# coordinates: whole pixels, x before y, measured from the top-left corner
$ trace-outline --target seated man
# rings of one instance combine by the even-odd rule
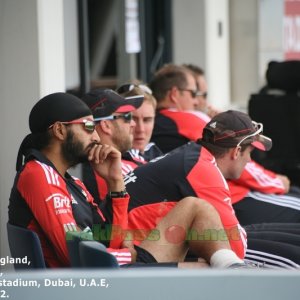
[[[154,126],[155,115],[157,104],[156,100],[152,93],[151,89],[147,86],[141,83],[139,84],[125,84],[119,87],[117,91],[120,95],[126,98],[127,97],[142,95],[145,97],[141,106],[135,110],[132,111],[133,120],[135,121],[135,125],[133,132],[133,137],[132,146],[130,152],[132,156],[137,153],[143,156],[146,161],[148,161],[159,156],[163,154],[161,150],[152,142],[150,142]]]
[[[198,88],[193,72],[187,68],[171,64],[167,64],[157,71],[150,83],[150,87],[157,102],[157,110],[155,119],[155,123],[151,139],[164,153],[166,153],[192,140],[197,140],[200,136],[204,127],[209,120],[209,117],[203,120],[197,116],[199,111],[196,112],[199,103],[198,98],[201,94]]]
[[[237,217],[242,225],[256,224],[266,222],[270,223],[287,222],[300,223],[300,194],[298,188],[294,186],[290,187],[290,180],[285,176],[274,172],[265,168],[261,165],[252,160],[246,166],[239,179],[228,180],[232,201]],[[207,95],[207,83],[202,69],[192,64],[189,64],[184,66],[188,68],[194,73],[199,89],[202,95],[197,96],[198,102],[198,109],[201,110],[198,115],[204,122],[207,118],[203,112],[207,113],[210,117],[221,111],[209,105],[204,96]],[[193,140],[193,136],[190,135],[190,139]]]
[[[226,179],[234,179],[239,178],[245,166],[251,159],[250,154],[255,147],[265,151],[271,148],[271,140],[262,135],[262,125],[251,121],[248,115],[237,111],[228,111],[217,115],[206,125],[203,131],[203,138],[196,142],[191,142],[174,150],[160,159],[139,167],[125,177],[126,187],[131,197],[129,205],[129,226],[134,229],[141,228],[153,228],[178,201],[185,197],[190,196],[202,199],[215,207],[219,214],[224,227],[229,234],[238,230],[240,238],[230,241],[232,249],[239,255],[245,250],[246,241],[245,234],[236,217],[231,202],[231,195]],[[255,250],[264,251],[294,259],[300,262],[300,255],[279,251],[270,243],[265,247],[261,242],[258,246],[254,238],[250,241]],[[194,239],[198,239],[197,235],[188,237]],[[145,240],[147,246],[151,243]]]
[[[82,99],[91,109],[93,112],[96,123],[96,130],[101,139],[102,143],[111,145],[122,153],[122,173],[124,175],[131,171],[138,165],[145,163],[145,159],[138,153],[133,156],[126,152],[132,147],[133,137],[133,131],[136,124],[132,118],[132,112],[140,107],[143,102],[143,95],[138,95],[134,97],[123,98],[111,89],[94,89],[84,95]],[[92,169],[89,163],[85,163],[83,166],[83,179],[84,183],[97,202],[102,201],[105,197],[108,191],[107,185],[104,179],[98,175],[96,171]]]
[[[127,227],[127,211],[129,196],[125,190],[121,169],[121,153],[111,146],[102,143],[95,129],[95,123],[90,109],[77,97],[64,93],[55,93],[46,96],[37,102],[32,109],[29,116],[29,125],[31,132],[23,141],[19,150],[17,162],[17,173],[11,193],[9,207],[9,223],[34,230],[39,236],[41,241],[46,263],[50,267],[69,267],[69,260],[65,236],[67,231],[89,231],[95,226],[100,227],[111,224],[126,231]],[[177,225],[187,230],[202,232],[209,230],[223,231],[223,227],[217,212],[210,204],[193,197],[184,198],[155,228],[161,233],[161,239],[153,240],[150,247],[142,242],[139,247],[134,247],[127,241],[123,241],[123,234],[114,234],[114,230],[109,238],[102,242],[107,246],[109,251],[115,255],[121,264],[140,262],[182,262],[189,248],[199,257],[203,257],[213,267],[228,267],[233,265],[244,266],[243,262],[232,250],[227,240],[203,241],[192,241],[176,244],[169,240],[167,232],[170,225]],[[101,209],[95,204],[93,198],[81,181],[69,175],[67,169],[87,159],[99,175],[105,178],[110,191]],[[23,156],[26,157],[22,167]]]
[[[119,118],[115,120],[102,120],[97,124],[96,129],[102,141],[113,146],[119,150],[125,150],[124,144],[129,147],[134,139],[132,136],[132,131],[134,131],[133,136],[135,136],[135,128],[138,126],[133,121],[127,122]],[[255,249],[260,249],[259,254],[257,256],[258,251],[254,250],[256,253],[255,257],[263,257],[264,260],[269,256],[272,258],[267,261],[272,261],[273,264],[279,264],[280,257],[277,257],[276,262],[270,254],[263,251],[265,248],[263,236],[267,234],[268,238],[283,241],[282,234],[278,234],[279,228],[273,224],[269,224],[268,228],[264,225],[256,226],[254,231],[252,228],[247,228],[247,233],[250,237],[249,245]],[[89,100],[88,104],[92,107],[95,119],[107,111],[107,106],[110,107],[110,103],[116,102],[114,100],[118,99],[119,106],[129,101],[118,97],[114,92],[107,93],[108,89],[104,94],[102,90],[94,90],[89,93]],[[139,118],[137,121],[141,122],[142,116],[153,116],[153,109],[150,105],[146,106],[143,105],[136,110],[132,110],[132,114],[136,114]],[[154,224],[152,216],[146,208],[147,215],[143,216],[144,222],[149,221],[149,226],[142,226],[147,234]],[[290,242],[291,236],[289,235],[288,243],[281,247],[288,248],[284,253],[289,253],[288,257],[293,260],[297,260],[291,252]],[[103,191],[103,184],[104,180],[98,175],[96,173],[96,178],[98,185]],[[161,203],[158,210],[163,211],[165,206],[165,211],[167,212],[169,208],[167,203]],[[125,96],[131,96],[138,92],[136,87],[129,92],[130,94],[126,93]],[[135,238],[139,240],[143,238],[138,236],[139,228],[133,227],[136,233]],[[86,178],[86,186],[96,185],[88,178]],[[124,174],[128,173],[129,167],[125,168],[122,168]],[[245,253],[250,255],[251,249],[247,249]],[[98,197],[98,191],[90,191],[95,193],[95,197]],[[126,165],[128,163],[123,158],[122,163]],[[269,241],[267,244],[267,249],[271,247]],[[290,227],[295,228],[295,224],[290,224]],[[285,233],[290,233],[285,226]],[[97,107],[97,103],[101,103],[101,107]],[[297,236],[294,236],[296,243],[297,241]],[[172,233],[176,236],[176,230]],[[285,240],[287,239],[287,235],[285,234]],[[284,257],[282,261],[287,261]],[[105,103],[101,100],[106,99]],[[111,116],[105,116],[109,119]],[[111,95],[115,95],[112,99]],[[145,189],[143,193],[147,193]],[[116,115],[114,112],[112,116]],[[135,168],[132,164],[131,167]],[[138,112],[140,110],[143,112]]]

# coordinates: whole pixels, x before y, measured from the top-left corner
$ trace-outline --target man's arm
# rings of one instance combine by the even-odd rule
[[[278,194],[282,194],[288,192],[290,185],[289,179],[285,176],[277,174],[267,169],[255,162],[251,160],[246,166],[244,170],[239,179],[233,180],[232,181],[238,184],[248,188],[252,190],[257,191],[264,193],[271,194],[271,193]]]
[[[106,181],[109,192],[121,192],[125,191],[125,186],[122,173],[121,153],[113,147],[108,145],[98,145],[92,149],[89,154],[89,160],[96,173]],[[129,195],[127,194],[123,196],[108,197],[107,201],[112,208],[112,221],[113,229],[110,244],[111,250],[109,247],[108,251],[116,255],[115,248],[121,248],[125,247],[124,251],[128,250],[131,254],[131,262],[135,261],[136,252],[133,247],[133,241],[129,240],[124,243],[124,238],[128,238],[127,234],[128,224],[128,217],[127,210],[128,212]]]
[[[60,265],[65,266],[69,265],[69,260],[65,236],[65,231],[74,231],[78,230],[72,213],[71,200],[64,181],[53,168],[35,161],[29,162],[19,178],[18,185],[18,190],[29,207],[36,221],[49,242],[51,243],[52,249],[60,263]]]

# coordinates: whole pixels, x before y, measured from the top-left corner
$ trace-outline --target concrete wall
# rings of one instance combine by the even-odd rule
[[[205,9],[203,0],[196,1],[192,0],[183,1],[181,0],[172,0],[173,10],[172,14],[173,22],[173,48],[174,62],[178,64],[188,63],[192,63],[206,68],[205,51]]]
[[[224,109],[228,107],[230,102],[230,83],[229,44],[229,27],[228,0],[198,0],[200,1],[189,0],[185,1],[173,0],[173,39],[174,63],[180,64],[183,63],[191,63],[202,67],[205,71],[207,80],[209,85],[208,92],[208,100],[218,107]]]
[[[267,65],[270,60],[276,60],[280,61],[284,60],[283,45],[283,29],[284,7],[284,0],[265,0],[263,1],[259,1],[258,12],[258,47],[257,51],[258,59],[258,85],[261,87],[265,82],[265,73]]]
[[[4,256],[9,254],[6,234],[7,208],[11,188],[15,174],[15,165],[18,148],[25,135],[29,133],[28,122],[29,112],[36,101],[46,94],[53,92],[65,90],[64,32],[63,21],[63,3],[59,0],[28,0],[24,1],[14,0],[0,0],[0,100],[1,106],[0,113],[1,125],[0,138],[1,142],[0,153],[0,194],[1,198],[0,207],[0,230],[1,234],[0,243],[0,256]]]
[[[101,269],[87,270],[71,270],[44,272],[34,272],[14,274],[4,274],[1,279],[12,280],[19,279],[28,284],[29,280],[35,280],[41,288],[16,286],[10,287],[1,287],[1,291],[5,291],[4,297],[8,295],[10,299],[16,300],[31,299],[35,300],[70,299],[74,300],[91,299],[127,299],[134,300],[138,299],[165,300],[199,299],[212,300],[251,300],[255,299],[274,300],[293,300],[298,299],[300,291],[299,283],[300,275],[299,271],[238,270],[187,270],[155,268],[156,269],[106,270]],[[55,286],[58,278],[66,284],[72,283],[71,287],[63,287]],[[92,284],[90,286],[80,286],[80,282]],[[98,286],[93,285],[94,281]],[[47,286],[49,282],[53,284]]]
[[[39,72],[39,65],[37,5],[35,0],[20,1],[16,0],[0,0],[0,7],[0,98],[1,108],[0,113],[1,125],[0,138],[1,142],[0,153],[1,168],[0,169],[0,193],[1,197],[0,208],[1,256],[8,255],[8,249],[6,235],[7,208],[10,191],[15,173],[15,165],[18,148],[22,139],[28,132],[28,116],[30,109],[35,101],[39,98],[40,93],[39,88],[40,79]]]
[[[231,99],[233,104],[239,107],[246,109],[250,93],[257,91],[258,85],[258,17],[258,1],[256,0],[248,1],[250,0],[230,0],[230,47],[231,51],[230,53],[231,75]]]

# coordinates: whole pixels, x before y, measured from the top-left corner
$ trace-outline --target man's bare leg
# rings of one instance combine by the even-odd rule
[[[201,235],[206,230],[224,230],[219,215],[213,206],[207,202],[195,197],[187,197],[178,202],[174,208],[160,221],[156,228],[160,234],[160,239],[156,241],[146,239],[139,245],[152,254],[158,262],[183,262],[187,252],[189,249],[199,257],[203,258],[209,263],[213,254],[222,249],[232,252],[233,262],[231,263],[237,263],[242,262],[231,249],[229,242],[226,240],[215,239],[217,240],[194,240],[192,239],[186,240],[186,234],[188,231],[192,232],[196,232]]]

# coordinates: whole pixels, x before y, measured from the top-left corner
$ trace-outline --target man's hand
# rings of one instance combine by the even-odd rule
[[[126,240],[125,242],[125,239],[122,243],[121,249],[122,248],[128,248],[128,249],[131,254],[131,263],[137,262],[136,261],[137,253],[134,247],[132,240]]]
[[[118,150],[113,147],[109,145],[96,144],[90,151],[89,154],[88,159],[94,169],[100,176],[106,180],[108,186],[111,191],[122,191],[125,187],[122,174],[121,165],[121,154]]]
[[[288,191],[289,193],[290,185],[290,181],[288,177],[284,175],[278,174],[276,174],[277,178],[279,178],[282,182],[284,186],[286,194]]]

